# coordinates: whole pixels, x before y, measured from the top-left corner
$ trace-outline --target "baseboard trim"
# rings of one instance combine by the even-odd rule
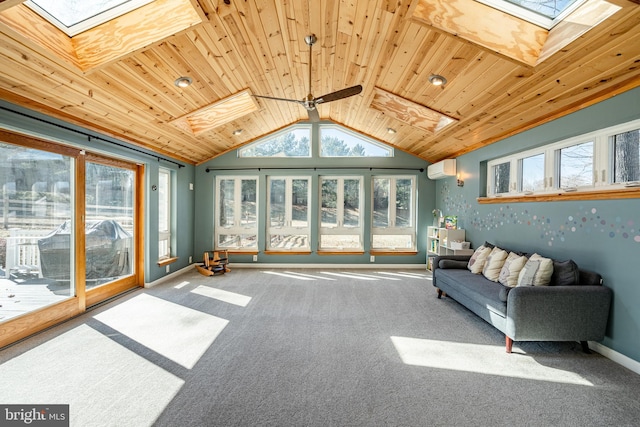
[[[160,284],[184,273],[185,271],[194,269],[193,264],[192,264],[175,271],[152,282],[147,282],[144,284],[144,288],[150,288]]]
[[[329,269],[375,269],[379,270],[402,269],[418,269],[426,271],[426,264],[378,264],[374,263],[368,264],[328,264],[324,263],[312,264],[306,264],[294,263],[290,264],[274,263],[238,263],[232,262],[229,264],[231,268],[251,268],[286,269],[314,268]]]
[[[626,368],[640,375],[640,362],[632,359],[601,344],[593,341],[589,341],[589,348],[594,351],[613,361]]]

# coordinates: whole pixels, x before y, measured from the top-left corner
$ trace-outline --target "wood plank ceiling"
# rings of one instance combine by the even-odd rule
[[[309,48],[303,40],[307,34],[315,33],[319,41],[313,46],[312,93],[317,96],[359,84],[365,88],[359,95],[318,106],[321,119],[336,122],[431,162],[460,155],[640,85],[640,6],[631,0],[589,0],[580,15],[549,32],[525,25],[515,18],[496,16],[493,10],[472,0],[228,0],[160,0],[71,39],[16,0],[0,1],[0,98],[93,129],[192,164],[201,163],[276,130],[309,118],[305,109],[297,104],[249,97],[254,108],[216,122],[207,107],[225,104],[225,99],[236,99],[232,112],[242,108],[236,94],[256,94],[302,100],[307,95]],[[387,112],[380,96],[398,105],[417,105],[414,111],[432,110],[452,119],[447,126],[427,127],[391,108]],[[446,76],[447,84],[433,87],[428,80],[433,73]],[[184,89],[173,84],[179,76],[190,76],[194,84]]]

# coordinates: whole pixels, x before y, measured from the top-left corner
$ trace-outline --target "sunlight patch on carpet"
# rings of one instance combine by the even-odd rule
[[[248,305],[251,300],[251,297],[236,293],[202,285],[201,285],[191,291],[193,293],[228,303],[244,307]]]
[[[311,278],[320,280],[331,281],[336,281],[337,279],[315,275],[304,273],[288,271],[285,271],[285,273],[291,274],[293,275]]]
[[[351,273],[349,273],[341,272],[343,273],[329,272],[324,271],[321,273],[333,276],[349,278],[361,280],[374,281],[381,280],[381,278],[375,277],[370,276],[370,277],[359,276]]]
[[[175,289],[180,289],[184,287],[185,286],[190,284],[191,283],[187,281],[183,281],[174,286]]]
[[[81,325],[46,342],[0,365],[0,376],[2,383],[0,390],[0,401],[4,404],[23,404],[27,403],[50,404],[70,404],[70,426],[89,426],[107,423],[116,426],[151,426],[183,386],[184,381],[119,344],[87,325]]]
[[[316,278],[309,277],[305,277],[297,274],[291,273],[287,273],[272,271],[262,271],[262,273],[280,276],[290,278],[306,281],[310,281],[317,280]]]
[[[141,294],[115,306],[93,317],[94,318],[154,351],[175,362],[189,369],[193,367],[223,329],[228,324],[228,320],[220,318],[149,295]]]
[[[415,273],[401,272],[393,272],[379,271],[378,274],[385,275],[401,277],[417,279],[428,280],[432,280],[432,277],[427,275]]]
[[[469,372],[475,373],[533,380],[589,386],[594,386],[591,382],[576,373],[542,365],[531,356],[523,355],[507,354],[503,346],[496,346],[461,343],[404,337],[392,336],[391,339],[399,355],[404,363],[410,365]]]

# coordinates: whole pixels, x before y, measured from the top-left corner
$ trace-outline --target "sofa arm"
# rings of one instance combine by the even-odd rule
[[[605,335],[612,295],[612,291],[604,286],[535,286],[533,287],[514,287],[509,293],[507,299],[507,310],[506,335],[514,340],[525,341],[601,341]]]
[[[468,262],[471,257],[470,255],[439,255],[434,257],[432,265],[432,282],[433,286],[436,286],[436,271],[440,266],[440,261],[444,260],[448,260],[452,261],[459,262],[460,266],[454,267],[454,263],[450,268],[466,268],[466,264],[462,267],[463,264],[460,262]]]

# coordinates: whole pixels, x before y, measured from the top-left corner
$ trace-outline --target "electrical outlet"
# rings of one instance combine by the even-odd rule
[[[189,190],[194,190],[194,185],[193,183],[189,183]]]
[[[257,262],[258,260],[258,255],[256,254],[257,255],[253,255],[253,262]]]
[[[371,263],[375,262],[375,256],[373,255],[370,256],[370,261]]]
[[[166,271],[166,273],[170,273],[170,265],[166,265],[165,269]]]
[[[188,262],[191,263],[193,262],[192,257],[193,256],[189,256],[189,258]]]

